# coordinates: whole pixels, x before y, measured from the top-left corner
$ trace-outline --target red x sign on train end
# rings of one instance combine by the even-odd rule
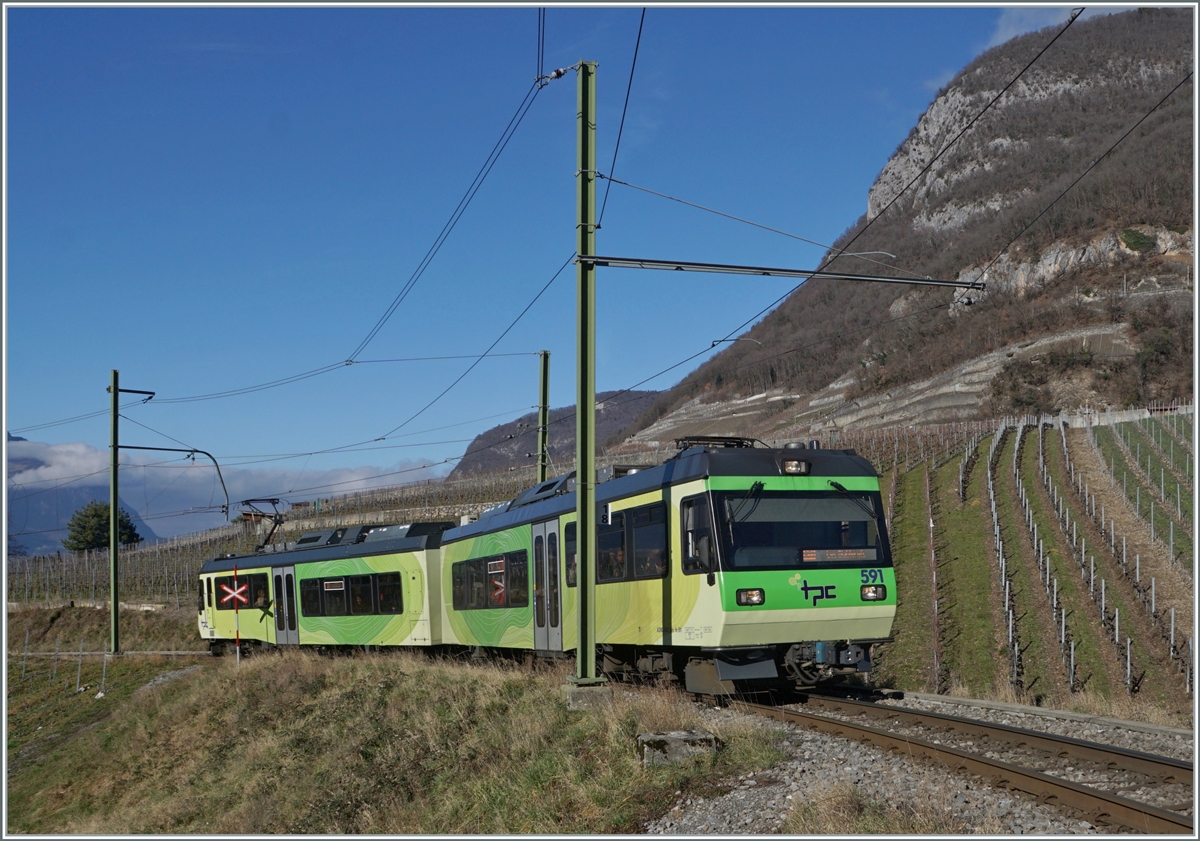
[[[248,584],[243,584],[235,588],[225,584],[221,584],[221,589],[228,593],[221,600],[222,603],[228,603],[231,601],[239,601],[244,604],[248,604]]]

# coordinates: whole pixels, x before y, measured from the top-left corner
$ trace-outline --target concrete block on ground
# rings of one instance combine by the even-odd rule
[[[561,687],[561,698],[567,703],[568,709],[573,711],[587,709],[592,709],[612,701],[612,687],[605,685],[584,685],[580,686],[568,684]]]
[[[703,730],[659,732],[637,734],[637,750],[643,766],[671,764],[695,757],[717,753],[724,745],[712,734]]]

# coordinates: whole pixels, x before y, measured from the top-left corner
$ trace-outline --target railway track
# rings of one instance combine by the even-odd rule
[[[803,694],[788,708],[732,700],[731,707],[944,765],[949,770],[972,773],[999,787],[1021,791],[1080,816],[1096,826],[1121,828],[1152,834],[1193,834],[1193,765],[1189,762],[1046,733],[947,715],[830,696]]]

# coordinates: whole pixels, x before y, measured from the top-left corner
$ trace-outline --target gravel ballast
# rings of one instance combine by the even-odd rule
[[[770,769],[724,781],[729,793],[708,798],[682,796],[669,813],[644,825],[648,834],[779,834],[788,815],[799,806],[819,806],[836,791],[852,788],[861,800],[902,810],[917,802],[941,812],[947,825],[961,827],[963,832],[994,834],[1111,834],[1112,828],[1099,828],[1019,793],[995,788],[979,778],[854,742],[728,709],[705,708],[703,714],[713,725],[738,719],[755,719],[761,726],[780,729],[788,759]],[[968,707],[918,699],[905,699],[891,703],[1062,734],[1185,759],[1192,758],[1193,742],[1190,731],[1124,730],[1111,724],[1048,718],[1029,713]]]

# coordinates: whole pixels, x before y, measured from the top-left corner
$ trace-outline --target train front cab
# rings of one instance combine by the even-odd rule
[[[697,591],[693,613],[677,631],[684,639],[700,637],[700,651],[691,660],[685,677],[689,690],[721,694],[783,680],[802,686],[870,669],[870,645],[888,639],[896,609],[895,577],[882,516],[877,476],[712,476],[705,482],[679,488],[681,594]]]

